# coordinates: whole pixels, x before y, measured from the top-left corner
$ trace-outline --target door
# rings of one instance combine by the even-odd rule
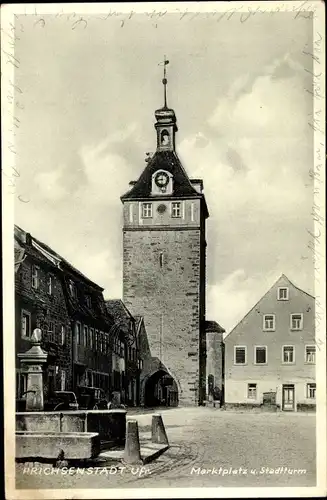
[[[294,385],[283,385],[282,404],[282,409],[286,411],[294,411],[295,399],[295,392]]]

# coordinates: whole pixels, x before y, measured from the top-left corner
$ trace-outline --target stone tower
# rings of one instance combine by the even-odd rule
[[[138,180],[130,183],[131,189],[121,197],[123,205],[123,301],[132,314],[143,317],[147,338],[147,353],[141,376],[141,397],[144,401],[152,395],[157,394],[157,402],[170,391],[171,399],[164,404],[199,405],[205,398],[206,333],[205,328],[205,264],[206,258],[205,221],[209,214],[203,192],[203,180],[189,178],[176,153],[175,140],[177,129],[175,111],[167,107],[166,90],[167,79],[164,74],[164,106],[155,111],[157,143],[156,152],[146,159],[146,165]]]

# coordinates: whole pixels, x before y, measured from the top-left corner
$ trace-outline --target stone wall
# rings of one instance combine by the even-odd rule
[[[159,358],[167,368],[179,387],[179,404],[197,405],[199,400],[200,360],[199,352],[201,348],[205,351],[205,343],[200,345],[204,308],[204,286],[200,287],[200,280],[204,278],[203,274],[204,258],[204,247],[203,232],[198,228],[186,229],[163,228],[145,230],[123,230],[123,298],[126,305],[133,315],[143,315],[149,346],[150,356]],[[201,365],[203,373],[203,355]]]
[[[89,432],[98,433],[101,439],[112,444],[112,446],[123,443],[125,439],[126,417],[126,410],[114,409],[116,410],[99,410],[81,411],[59,412],[26,412],[16,413],[16,431],[43,432],[53,432],[62,433],[73,432]]]
[[[208,383],[208,377],[213,374],[214,380],[213,386],[222,389],[224,379],[223,376],[223,334],[216,332],[207,332],[206,336],[207,340],[207,360],[206,369],[207,385]],[[207,386],[207,394],[208,392],[208,384]]]

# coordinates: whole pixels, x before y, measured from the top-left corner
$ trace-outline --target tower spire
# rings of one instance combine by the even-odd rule
[[[164,55],[164,60],[157,65],[163,66],[163,77],[162,81],[164,88],[164,105],[162,108],[155,110],[155,116],[157,120],[155,127],[157,131],[157,151],[174,151],[175,145],[175,132],[177,131],[176,118],[175,113],[173,109],[168,108],[167,103],[167,82],[166,67],[168,63],[169,65],[169,61]]]
[[[167,108],[167,84],[166,71],[166,67],[169,63],[169,60],[166,59],[166,56],[164,56],[164,61],[159,64],[164,66],[164,76],[162,80],[162,82],[164,86],[164,108]]]

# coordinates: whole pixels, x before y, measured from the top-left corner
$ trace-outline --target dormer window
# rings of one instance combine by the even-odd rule
[[[39,288],[39,267],[34,265],[32,267],[32,288],[37,289]]]
[[[70,295],[74,298],[78,297],[77,296],[77,292],[75,282],[74,284],[73,280],[69,280],[69,289]]]
[[[91,296],[89,295],[85,295],[85,301],[88,308],[91,308],[92,307],[92,303]]]
[[[52,277],[53,276],[49,275],[47,277],[47,293],[50,295],[52,295],[53,285]]]

